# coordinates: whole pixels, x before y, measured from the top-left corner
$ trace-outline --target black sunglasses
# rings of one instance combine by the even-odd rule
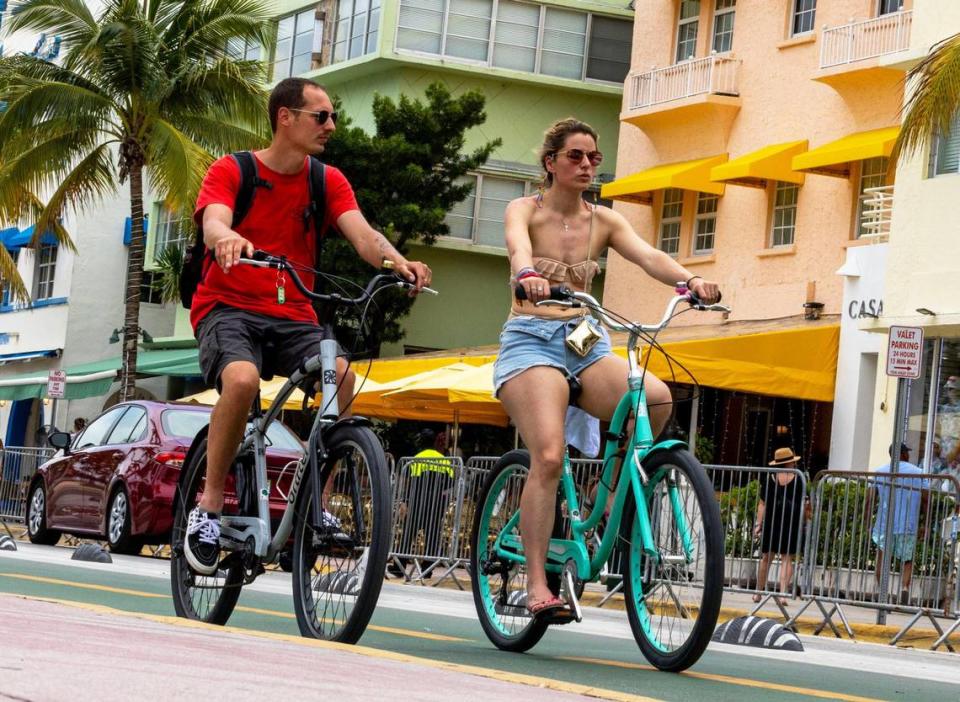
[[[311,111],[294,108],[287,108],[291,111],[304,113],[312,115],[318,125],[324,125],[329,119],[336,125],[338,116],[338,112],[325,110],[319,111]]]

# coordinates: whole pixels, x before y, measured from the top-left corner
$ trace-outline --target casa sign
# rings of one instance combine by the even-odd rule
[[[887,367],[886,372],[888,376],[900,378],[917,379],[920,375],[923,346],[923,329],[919,327],[891,326],[889,330],[887,356]]]

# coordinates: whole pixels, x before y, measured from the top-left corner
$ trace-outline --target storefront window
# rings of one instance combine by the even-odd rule
[[[905,440],[911,450],[911,460],[932,475],[948,476],[952,475],[960,479],[960,340],[932,338],[925,341],[921,378],[911,383],[909,410],[906,429]],[[950,481],[934,481],[931,486],[952,492],[954,489]]]

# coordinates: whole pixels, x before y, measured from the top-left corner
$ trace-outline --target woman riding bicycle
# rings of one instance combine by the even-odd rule
[[[551,284],[586,292],[599,269],[599,254],[609,247],[667,286],[685,280],[692,292],[708,303],[719,299],[718,285],[695,276],[662,251],[655,249],[638,235],[622,215],[606,207],[588,204],[583,198],[603,157],[597,148],[598,135],[592,127],[571,117],[557,122],[546,131],[539,157],[545,172],[544,186],[536,196],[517,198],[505,208],[505,234],[514,285],[523,289],[528,301],[515,302],[501,334],[501,348],[495,365],[494,388],[530,452],[531,468],[521,498],[520,526],[527,562],[527,609],[535,616],[550,614],[565,605],[548,586],[545,569],[546,551],[553,527],[557,492],[565,449],[564,424],[568,404],[574,404],[601,420],[610,421],[619,399],[627,390],[627,362],[612,354],[608,334],[592,318],[577,310],[536,307],[535,303],[549,298]],[[671,414],[671,396],[666,384],[648,372],[644,378],[653,429],[659,434]],[[581,341],[591,330],[601,338],[590,348],[581,343],[582,356],[567,345],[567,338],[573,331]]]

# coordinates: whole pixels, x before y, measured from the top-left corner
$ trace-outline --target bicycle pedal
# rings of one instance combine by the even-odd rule
[[[561,598],[567,602],[568,610],[572,614],[572,619],[579,623],[583,618],[582,610],[577,595],[577,582],[574,575],[575,565],[569,560],[565,565],[562,572],[561,593]]]

